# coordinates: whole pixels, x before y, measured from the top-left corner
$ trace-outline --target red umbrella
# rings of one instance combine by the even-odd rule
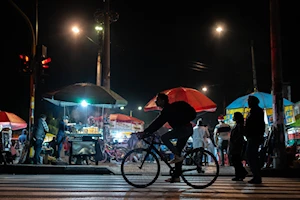
[[[27,127],[27,123],[21,118],[13,113],[2,111],[0,111],[0,125],[4,126],[2,127],[4,128],[9,127],[13,130],[17,130],[22,129]]]
[[[169,102],[172,103],[178,101],[185,101],[191,105],[196,111],[197,112],[202,112],[204,111],[209,112],[213,112],[216,110],[217,106],[214,102],[198,90],[192,88],[178,87],[174,88],[163,91],[162,93],[166,94],[169,98]],[[155,103],[156,97],[156,96],[148,102],[144,107],[144,111],[148,111],[161,110],[161,108],[157,107]]]
[[[172,129],[172,128],[169,124],[168,122],[166,123],[162,126],[168,129]],[[192,122],[191,123],[193,127],[197,125],[196,124]]]
[[[137,123],[144,124],[144,121],[141,120],[134,117],[129,116],[122,114],[110,114],[109,118],[111,122],[112,121],[122,122],[133,123]],[[102,121],[102,116],[98,117],[96,117],[95,120],[98,121]]]

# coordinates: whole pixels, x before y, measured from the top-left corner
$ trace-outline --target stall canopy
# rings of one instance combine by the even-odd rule
[[[250,110],[248,107],[248,97],[251,95],[256,97],[260,100],[259,106],[264,109],[265,113],[266,123],[267,124],[271,125],[273,122],[273,108],[272,110],[273,102],[273,95],[271,94],[266,93],[262,92],[255,92],[248,94],[238,98],[226,107],[226,119],[228,123],[232,123],[233,121],[232,120],[234,112],[240,112],[244,114],[244,117],[246,117]],[[283,99],[284,108],[285,116],[285,123],[288,124],[293,123],[294,121],[293,106],[294,104],[290,101],[286,99]]]
[[[12,130],[16,130],[23,129],[27,127],[27,123],[21,118],[15,114],[10,112],[2,111],[0,111],[0,125],[4,128],[11,128]]]
[[[84,102],[94,106],[106,108],[112,108],[119,107],[127,105],[127,101],[122,97],[118,94],[111,90],[104,87],[100,86],[90,83],[75,83],[77,84],[70,85],[62,88],[56,91],[47,93],[43,95],[44,99],[58,106],[75,106]]]

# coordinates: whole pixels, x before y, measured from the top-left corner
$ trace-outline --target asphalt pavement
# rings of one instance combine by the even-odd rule
[[[112,174],[119,175],[121,174],[120,169],[120,164],[116,163],[101,163],[98,165],[68,165],[66,164],[58,165],[42,164],[44,165],[26,164],[16,164],[0,165],[0,174]],[[293,168],[283,169],[274,169],[270,168],[268,169],[262,168],[262,177],[283,177],[300,178],[300,169]],[[219,176],[234,176],[234,168],[231,166],[223,166],[225,167],[220,167],[220,171]],[[163,165],[166,165],[161,162],[161,170],[162,174],[166,173],[167,174],[169,173],[169,169]],[[249,173],[248,176],[251,176],[251,171],[247,166],[246,168]]]

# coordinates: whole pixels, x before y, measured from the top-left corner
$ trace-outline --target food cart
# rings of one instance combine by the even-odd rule
[[[90,83],[76,83],[71,85],[64,87],[59,90],[52,92],[46,93],[43,98],[51,103],[64,108],[64,116],[66,107],[79,106],[88,107],[86,106],[96,107],[102,109],[102,115],[105,108],[116,108],[127,105],[127,101],[119,95],[113,91],[104,87],[100,86]],[[95,156],[97,147],[97,143],[99,139],[105,139],[107,131],[103,132],[101,128],[97,126],[90,122],[89,124],[80,128],[72,128],[71,131],[65,133],[70,143],[70,148],[69,163],[71,164],[73,157]],[[72,124],[75,126],[80,124]],[[107,127],[105,125],[103,129]]]

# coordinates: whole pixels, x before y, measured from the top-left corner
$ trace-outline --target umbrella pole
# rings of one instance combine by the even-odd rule
[[[101,123],[102,129],[102,135],[104,141],[104,130],[105,132],[104,127],[104,106],[102,106],[102,115],[101,113],[102,119]]]

